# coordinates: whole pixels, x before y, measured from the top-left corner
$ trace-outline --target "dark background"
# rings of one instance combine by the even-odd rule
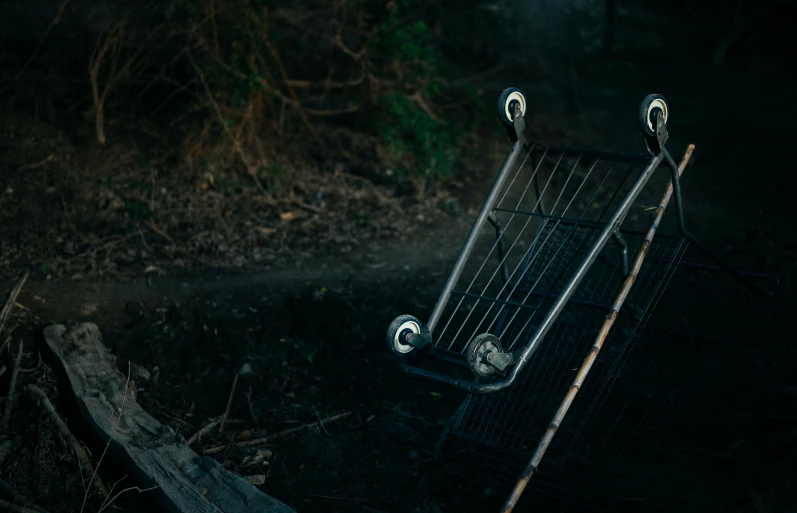
[[[781,313],[764,318],[752,310],[723,320],[741,335],[708,343],[688,338],[670,342],[659,367],[672,369],[653,382],[645,416],[627,432],[658,426],[638,454],[622,456],[642,470],[603,474],[613,492],[612,511],[791,511],[795,510],[795,352],[788,325],[797,247],[792,199],[796,180],[791,159],[797,99],[793,66],[795,43],[787,2],[455,1],[240,0],[68,1],[1,0],[0,16],[0,274],[8,291],[24,272],[32,273],[1,336],[3,365],[10,366],[19,343],[24,346],[23,375],[4,403],[13,402],[12,420],[0,433],[0,477],[48,511],[80,511],[84,493],[73,452],[59,444],[52,424],[21,391],[26,383],[39,383],[80,438],[101,455],[69,401],[69,391],[42,347],[38,331],[50,322],[97,321],[124,371],[129,360],[150,372],[140,383],[139,401],[154,416],[186,438],[224,410],[233,374],[246,361],[256,369],[251,398],[258,421],[250,419],[243,389],[239,390],[230,416],[246,421],[199,441],[196,448],[223,445],[248,431],[268,434],[348,410],[352,419],[277,445],[268,467],[246,468],[241,449],[230,448],[215,457],[237,473],[268,475],[262,489],[300,511],[496,511],[507,492],[506,481],[455,440],[440,455],[432,447],[462,398],[458,392],[403,376],[382,342],[386,325],[398,314],[428,315],[509,144],[494,112],[502,88],[516,86],[526,94],[528,135],[535,142],[641,153],[646,149],[635,122],[639,103],[649,92],[665,94],[671,108],[669,149],[677,160],[690,142],[697,148],[682,183],[690,229],[736,265],[781,277]],[[554,496],[530,488],[518,510],[581,511],[574,489],[557,485]],[[123,511],[147,511],[146,496],[128,492],[114,503]],[[100,472],[110,484],[126,474],[109,459]],[[90,494],[85,511],[97,511],[103,500]],[[10,372],[0,378],[4,396]]]

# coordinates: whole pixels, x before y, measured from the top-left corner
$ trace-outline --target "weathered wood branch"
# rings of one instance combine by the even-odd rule
[[[6,323],[10,317],[18,297],[28,278],[29,273],[26,273],[11,292],[0,313],[0,334],[2,334]],[[0,349],[1,354],[7,344],[4,344]]]
[[[115,366],[115,360],[103,344],[99,328],[94,323],[84,323],[68,328],[63,325],[48,326],[44,332],[46,342],[64,368],[81,412],[104,443],[109,442],[109,456],[118,458],[144,487],[158,487],[149,492],[166,511],[178,513],[294,513],[292,509],[260,491],[241,477],[227,471],[211,458],[199,456],[186,445],[178,441],[176,434],[147,413],[137,402],[132,392],[126,392],[127,379]]]
[[[34,385],[28,385],[26,389],[29,396],[39,404],[44,412],[53,420],[59,432],[65,441],[71,445],[75,450],[82,466],[84,475],[90,476],[95,487],[103,496],[107,497],[109,493],[108,489],[96,474],[95,467],[85,448],[72,433],[66,424],[58,414],[45,392]]]

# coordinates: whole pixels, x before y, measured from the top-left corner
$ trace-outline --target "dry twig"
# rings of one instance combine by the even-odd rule
[[[150,48],[150,45],[136,45],[132,54],[128,55],[124,63],[120,67],[120,60],[125,47],[125,39],[127,35],[129,20],[125,17],[108,30],[105,35],[98,38],[89,62],[88,70],[91,86],[95,118],[95,126],[97,141],[101,144],[105,144],[106,140],[105,129],[105,105],[108,94],[116,85],[121,78],[131,75],[142,66],[146,64],[146,59],[141,58],[143,53]],[[105,64],[106,58],[110,60],[107,76],[101,88],[100,82],[100,73]]]
[[[301,202],[297,201],[293,203],[298,207],[311,212],[318,214],[323,214],[324,210],[320,208]]]
[[[14,363],[10,380],[8,395],[6,399],[6,406],[2,425],[7,426],[10,419],[11,412],[14,404],[14,394],[16,386],[16,382],[19,374],[21,360],[23,353],[23,344],[20,340],[18,351]]]
[[[223,432],[227,417],[228,417],[230,412],[235,392],[239,378],[240,373],[236,371],[233,382],[228,399],[225,411],[221,417],[219,423],[219,433]]]
[[[89,475],[94,475],[93,484],[104,497],[107,497],[109,493],[103,482],[95,474],[95,469],[83,444],[78,441],[58,414],[45,392],[34,385],[28,385],[27,392],[30,397],[39,403],[44,413],[48,415],[54,422],[60,434],[71,445],[75,447],[83,469]]]
[[[315,407],[316,406],[313,406],[313,410],[317,419],[318,419],[318,425],[323,432],[324,434],[329,435],[329,433],[325,427],[320,415]]]
[[[222,112],[220,107],[214,98],[213,93],[206,79],[204,74],[194,61],[189,52],[187,56],[190,63],[200,79],[209,101],[215,112],[220,124],[230,139],[235,149],[259,191],[265,195],[268,195],[257,174],[257,167],[252,164],[249,158],[239,140],[232,132]]]
[[[50,154],[46,159],[33,163],[21,166],[17,171],[22,171],[35,169],[43,166],[50,162],[54,159],[54,155]]]
[[[252,387],[251,385],[245,395],[247,402],[248,410],[253,424],[258,425],[258,419],[254,411],[254,409],[251,396],[252,396]]]
[[[352,415],[352,411],[346,413],[340,414],[318,422],[309,423],[295,428],[293,428],[261,438],[235,443],[236,447],[246,447],[266,444],[281,440],[309,428],[318,427],[324,428],[328,424],[339,421]],[[202,454],[209,455],[216,454],[224,451],[228,446],[219,446],[204,450]]]
[[[0,346],[0,354],[4,352],[6,349],[10,348],[10,344],[12,339],[12,335],[8,335],[2,346]]]
[[[220,424],[222,419],[220,417],[215,419],[211,419],[207,425],[202,428],[193,435],[186,441],[186,445],[190,446],[197,441],[203,436],[212,430],[212,429]]]
[[[25,73],[35,58],[42,46],[44,42],[54,27],[59,23],[64,12],[70,0],[63,0],[50,24],[31,55],[24,66],[18,73],[16,77],[18,80]]]
[[[34,509],[34,506],[21,506],[8,502],[4,500],[0,499],[0,507],[14,512],[25,513],[38,512],[43,513],[43,510],[38,508]]]
[[[0,313],[0,335],[2,333],[6,323],[12,312],[18,297],[30,274],[26,273],[20,280],[12,290]],[[7,345],[10,340],[5,343]]]
[[[137,486],[128,487],[122,490],[114,495],[111,495],[117,484],[124,480],[127,475],[113,484],[110,490],[108,495],[103,502],[99,509],[99,513],[101,513],[109,507],[123,494],[129,491],[137,490],[140,493],[142,493],[156,489],[157,489],[157,485],[149,488],[143,489]]]
[[[33,512],[44,513],[46,512],[34,504],[28,499],[11,487],[12,486],[0,478],[0,492],[11,499],[12,503],[7,502],[0,500],[0,507],[4,507],[13,511],[24,511],[28,513]],[[15,506],[21,509],[14,509]]]
[[[306,111],[302,106],[294,89],[290,86],[288,77],[278,52],[266,38],[265,44],[278,66],[279,67],[282,80],[289,92],[292,102],[291,102],[296,109],[309,132],[318,143],[322,149],[326,149],[326,145],[317,132],[309,120]]]
[[[171,243],[174,243],[174,239],[171,238],[167,233],[162,230],[156,225],[151,221],[150,220],[147,224],[147,225],[152,231],[166,240]]]
[[[115,429],[118,430],[120,423],[121,423],[128,392],[130,388],[130,381],[131,367],[128,361],[128,372],[126,382],[124,388],[124,393],[119,410]],[[97,472],[105,457],[113,440],[113,437],[109,437],[102,454],[97,465],[94,469],[92,475],[92,482],[97,476]],[[84,511],[88,497],[88,488],[87,488],[84,495],[80,513]],[[107,498],[107,492],[105,494]]]

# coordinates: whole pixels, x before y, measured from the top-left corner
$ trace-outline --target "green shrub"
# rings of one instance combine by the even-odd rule
[[[275,195],[286,180],[271,176],[276,164],[300,156],[304,148],[323,148],[331,131],[319,127],[337,127],[378,136],[382,169],[394,169],[398,175],[429,181],[450,177],[469,142],[467,135],[484,124],[485,104],[473,86],[454,81],[470,63],[468,27],[476,23],[485,31],[491,20],[485,13],[444,0],[156,0],[143,7],[130,7],[124,12],[106,13],[102,23],[106,34],[121,23],[126,28],[108,55],[137,55],[145,62],[135,67],[137,75],[128,74],[114,78],[109,104],[146,115],[149,107],[166,103],[172,126],[184,132],[185,162],[200,162],[227,154]],[[104,70],[125,69],[122,61],[116,66],[104,62]],[[453,9],[466,18],[443,15]],[[85,0],[77,8],[88,8],[92,3]],[[146,53],[135,53],[146,42]],[[151,84],[143,88],[133,84]]]

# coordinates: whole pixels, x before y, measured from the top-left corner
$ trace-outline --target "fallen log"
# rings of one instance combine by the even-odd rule
[[[84,323],[68,328],[63,325],[48,326],[44,331],[45,340],[61,364],[67,376],[81,412],[103,442],[108,444],[108,455],[119,459],[145,488],[155,488],[148,493],[167,511],[175,513],[295,513],[292,509],[262,492],[243,478],[227,471],[213,459],[199,455],[178,440],[176,434],[147,413],[127,390],[128,380],[116,367],[114,358],[103,344],[99,328],[94,323]]]

